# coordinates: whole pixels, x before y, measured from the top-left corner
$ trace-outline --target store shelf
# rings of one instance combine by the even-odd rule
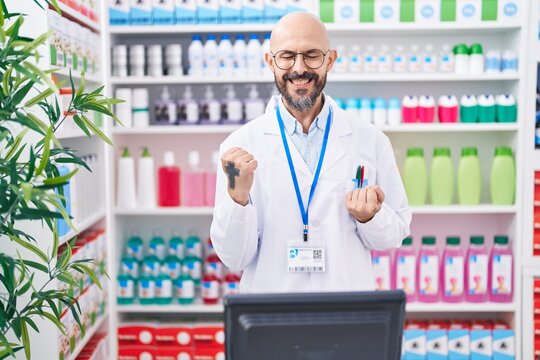
[[[484,22],[476,24],[442,23],[432,24],[406,24],[402,23],[396,24],[337,24],[333,23],[325,24],[330,34],[358,33],[367,32],[395,33],[436,32],[443,33],[449,31],[460,32],[473,32],[477,34],[480,32],[504,32],[521,28],[521,24],[517,23],[504,24]],[[257,33],[266,32],[270,32],[273,28],[275,24],[220,24],[199,26],[195,26],[191,24],[180,24],[160,26],[155,25],[149,26],[110,26],[110,34],[136,35],[159,34],[188,34],[211,33],[238,33],[253,32]]]
[[[76,231],[71,231],[67,234],[59,238],[59,244],[61,245],[72,239],[74,237],[87,230],[100,220],[104,218],[106,214],[105,210],[102,210],[89,217],[79,224],[75,224]]]
[[[113,135],[159,135],[182,134],[228,134],[241,127],[241,125],[181,125],[179,126],[152,126],[145,128],[126,128],[118,127],[113,129]]]
[[[67,17],[89,28],[93,31],[99,33],[100,31],[99,23],[83,15],[79,12],[73,9],[66,4],[59,1],[58,0],[58,4],[63,16],[67,15]]]
[[[75,360],[85,347],[89,341],[96,333],[104,323],[107,318],[108,314],[107,311],[106,313],[96,320],[95,324],[85,333],[85,335],[75,348],[71,355],[66,359],[71,360]]]
[[[473,215],[488,214],[515,214],[517,210],[516,206],[500,206],[484,204],[486,205],[466,206],[460,205],[438,206],[431,205],[419,206],[412,206],[411,208],[414,215],[434,215],[439,214],[444,215],[449,214],[464,215],[469,214]]]
[[[192,216],[201,216],[212,215],[213,211],[213,207],[173,207],[175,208],[170,208],[136,209],[115,209],[114,214],[122,216]]]
[[[273,82],[273,78],[269,76],[223,76],[219,77],[205,76],[160,76],[156,77],[150,76],[146,76],[142,77],[131,77],[119,78],[115,77],[111,78],[111,84],[116,85],[165,85],[188,84],[232,84],[268,83]]]
[[[387,126],[380,129],[386,133],[413,133],[452,132],[511,132],[518,131],[519,127],[518,123],[482,123],[484,124],[476,123],[456,123],[452,124],[448,123],[444,124],[440,123],[426,124],[414,123],[416,124],[402,124],[398,126]]]
[[[69,80],[70,70],[71,70],[71,75],[75,82],[80,81],[81,77],[81,71],[66,68],[61,68],[53,73],[60,78],[59,80],[67,79],[69,81],[63,86],[68,87],[70,86]],[[102,79],[98,75],[90,74],[85,74],[85,81],[88,83],[92,83],[99,84],[103,83]]]
[[[209,305],[200,304],[182,305],[178,304],[166,305],[146,305],[135,304],[131,305],[119,305],[117,308],[119,313],[147,313],[151,314],[162,313],[189,314],[222,314],[224,310],[223,304]]]
[[[534,151],[533,159],[532,164],[533,170],[540,170],[540,150],[538,149]]]

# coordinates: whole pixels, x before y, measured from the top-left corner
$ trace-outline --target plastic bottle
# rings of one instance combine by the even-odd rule
[[[139,261],[142,261],[144,256],[144,247],[142,238],[139,235],[136,231],[133,231],[131,237],[128,239],[126,251],[127,256],[133,257]]]
[[[378,59],[375,53],[374,47],[371,45],[367,45],[363,53],[364,72],[367,73],[376,73],[378,68]]]
[[[162,91],[161,98],[156,102],[155,109],[155,117],[157,122],[169,124],[175,125],[177,121],[177,106],[175,102],[171,100],[171,98],[168,87],[164,86]]]
[[[470,47],[469,52],[469,73],[474,74],[484,74],[484,58],[483,49],[481,44],[475,43]]]
[[[233,273],[228,273],[225,277],[223,282],[222,283],[222,292],[223,298],[224,298],[229,295],[235,295],[239,293],[239,289],[240,277]]]
[[[464,44],[458,44],[453,48],[454,58],[454,72],[457,74],[467,74],[469,71],[469,52],[468,47]]]
[[[465,266],[464,261],[464,254],[460,244],[460,237],[447,237],[446,243],[446,247],[443,254],[442,279],[442,301],[452,303],[464,301]]]
[[[229,84],[224,86],[227,90],[226,97],[223,104],[225,116],[224,117],[225,120],[230,123],[241,123],[243,119],[243,104],[236,96],[233,85]]]
[[[177,279],[181,276],[182,272],[182,264],[179,258],[175,255],[167,255],[164,260],[161,267],[161,271],[163,274],[167,274],[172,280],[176,280]]]
[[[233,46],[234,66],[234,74],[235,76],[239,75],[244,76],[246,75],[247,67],[247,48],[245,40],[243,34],[238,34],[240,35],[236,35],[235,41]]]
[[[144,208],[152,208],[156,206],[155,178],[154,165],[154,161],[149,152],[147,147],[144,147],[141,156],[138,161],[137,193],[137,205]]]
[[[203,277],[202,283],[202,297],[204,304],[210,305],[211,304],[215,304],[218,302],[220,295],[220,282],[216,275],[208,274]]]
[[[454,171],[450,148],[435,148],[434,150],[430,173],[430,191],[431,203],[434,205],[448,205],[452,204],[454,189]]]
[[[433,123],[435,115],[435,101],[432,95],[423,95],[419,97],[418,116],[420,123]]]
[[[406,73],[408,70],[408,66],[407,57],[405,53],[404,48],[402,45],[397,45],[394,52],[393,59],[393,71],[396,73]]]
[[[407,157],[405,161],[403,172],[403,181],[409,204],[413,206],[418,205],[425,205],[427,196],[428,186],[426,163],[424,157],[424,152],[422,148],[409,148],[407,151]]]
[[[216,36],[210,33],[207,38],[203,48],[204,60],[204,67],[203,74],[209,76],[218,76],[220,67],[219,64],[218,46],[216,40]]]
[[[501,70],[501,51],[496,49],[491,49],[486,51],[485,62],[485,72],[488,73],[499,73]]]
[[[359,102],[359,99],[355,98],[350,98],[346,100],[345,105],[345,111],[349,113],[354,117],[359,116],[360,114],[360,110],[358,102]]]
[[[196,124],[200,121],[199,114],[199,105],[196,100],[194,100],[190,85],[186,85],[183,95],[183,99],[180,102],[179,111],[180,113],[179,120],[184,121],[188,124]]]
[[[150,254],[156,256],[162,262],[165,258],[167,251],[166,245],[164,240],[161,234],[160,230],[156,229],[155,228],[153,236],[150,241],[149,246],[149,250]]]
[[[415,96],[408,95],[403,98],[402,103],[402,119],[404,123],[414,123],[418,122],[418,98]]]
[[[247,98],[244,102],[245,114],[246,121],[250,121],[258,117],[263,114],[264,114],[265,110],[265,102],[260,98],[255,84],[246,85],[250,90]]]
[[[195,257],[201,259],[202,257],[202,246],[201,241],[199,237],[195,235],[190,235],[186,240],[185,257],[190,256]]]
[[[161,273],[155,280],[155,300],[156,304],[162,305],[171,304],[173,296],[173,285],[171,277],[167,274]]]
[[[149,93],[147,88],[134,88],[132,94],[132,101],[133,109],[132,107],[133,123],[133,127],[138,128],[144,128],[148,127],[150,123],[149,114]]]
[[[246,71],[248,76],[260,76],[261,61],[260,56],[261,58],[261,44],[257,34],[250,34],[246,49],[247,67]]]
[[[183,273],[181,277],[178,278],[175,282],[175,292],[177,299],[180,304],[192,304],[194,300],[195,296],[195,283],[188,273]]]
[[[201,123],[206,124],[218,124],[221,119],[221,105],[219,101],[215,99],[213,90],[211,85],[207,85],[204,96],[206,98],[201,102],[200,111],[200,117]]]
[[[515,123],[517,120],[517,107],[516,102],[514,98],[511,94],[503,94],[496,97],[496,121],[503,123]]]
[[[495,150],[495,156],[492,163],[490,177],[490,190],[491,200],[493,205],[513,205],[515,201],[516,183],[516,169],[512,149],[508,147],[497,147]]]
[[[164,165],[158,169],[159,206],[172,207],[180,205],[180,169],[175,164],[174,154],[171,150],[164,153]]]
[[[194,35],[190,44],[188,48],[188,59],[189,65],[188,70],[188,74],[192,76],[202,76],[204,71],[204,50],[200,35]]]
[[[392,59],[393,59],[389,52],[389,47],[386,45],[382,45],[378,57],[378,72],[381,73],[389,73],[391,72],[393,67],[392,64]]]
[[[425,48],[425,51],[422,58],[422,71],[425,73],[433,73],[437,72],[438,68],[437,63],[437,57],[435,53],[434,52],[433,45],[429,44],[427,44]]]
[[[373,115],[373,124],[376,126],[381,128],[385,126],[387,123],[386,114],[387,116],[386,104],[384,98],[376,98],[374,102]]]
[[[440,72],[445,73],[450,73],[454,72],[455,62],[454,55],[452,51],[451,46],[448,44],[444,44],[440,53],[439,66],[439,68]]]
[[[162,50],[162,46],[159,44],[153,44],[148,46],[148,75],[156,77],[163,76]]]
[[[393,97],[388,100],[387,121],[389,126],[398,126],[401,122],[401,111],[400,100],[397,98]]]
[[[512,50],[508,49],[503,52],[502,58],[501,69],[503,73],[513,72],[517,72],[518,68],[518,59],[517,52],[516,52]]]
[[[183,172],[183,206],[204,206],[204,195],[205,175],[200,166],[200,156],[199,152],[194,150],[189,152],[188,159],[189,168]]]
[[[233,46],[230,40],[230,35],[222,35],[218,48],[219,76],[232,76],[234,71],[234,61]]]
[[[410,302],[415,301],[416,297],[416,278],[417,258],[416,253],[412,245],[412,237],[408,237],[403,240],[401,247],[397,249],[396,254],[394,268],[394,280],[393,280],[396,289],[400,289],[404,291],[407,297],[407,301]]]
[[[495,122],[496,116],[496,112],[495,99],[493,95],[489,94],[483,94],[478,97],[478,118],[480,123],[490,123]]]
[[[145,46],[141,44],[130,45],[129,53],[130,76],[134,76],[141,77],[145,76],[145,67],[146,63],[145,59],[146,57],[145,52]]]
[[[261,57],[260,55],[261,63],[261,75],[265,75],[271,73],[271,72],[266,63],[265,59],[265,55],[270,49],[270,42],[271,34],[267,32],[264,36],[264,40],[261,46]]]
[[[121,271],[120,273],[124,275],[129,275],[134,279],[138,278],[139,274],[139,262],[135,257],[131,256],[124,256],[121,261]]]
[[[463,123],[474,123],[478,121],[478,103],[475,95],[463,95],[460,102],[460,121]]]
[[[337,52],[337,56],[333,69],[334,72],[339,73],[345,73],[348,71],[349,65],[348,57],[347,55],[345,46],[339,44],[336,48]]]
[[[372,250],[371,252],[373,271],[375,282],[375,291],[391,290],[393,287],[391,276],[392,268],[392,264],[390,254],[388,251],[380,251]]]
[[[349,57],[349,71],[352,73],[361,73],[363,70],[363,60],[360,48],[358,45],[353,45],[350,49],[348,57]]]
[[[495,302],[511,302],[513,299],[513,281],[514,277],[513,264],[513,256],[512,251],[508,245],[509,244],[508,237],[499,235],[494,237],[494,246],[490,255],[490,272],[491,276],[490,285],[490,301]]]
[[[118,197],[118,207],[122,209],[133,209],[137,206],[135,188],[135,174],[134,161],[129,152],[129,150],[126,146],[123,150],[121,157],[118,161],[118,181],[117,185]]]
[[[145,256],[142,265],[142,274],[149,276],[156,277],[161,273],[161,265],[160,261],[158,257],[154,255],[147,255],[149,256]]]
[[[417,273],[418,295],[418,301],[423,302],[431,303],[439,301],[440,297],[440,287],[439,283],[440,279],[440,268],[439,253],[436,246],[436,238],[427,236],[422,238],[422,245],[419,254]]]
[[[166,67],[168,76],[183,76],[182,61],[182,46],[179,44],[170,44],[166,46]]]
[[[488,288],[489,274],[488,270],[489,258],[489,254],[484,244],[484,236],[471,236],[469,248],[467,252],[465,272],[466,290],[466,301],[476,303],[488,301]]]
[[[200,258],[189,255],[186,256],[182,265],[182,273],[187,274],[194,280],[195,285],[199,285],[201,281],[202,277],[202,262]]]
[[[476,147],[466,147],[462,149],[461,156],[458,167],[457,178],[458,203],[461,205],[478,205],[480,202],[482,182],[482,177],[479,159],[477,149]]]
[[[459,108],[457,97],[454,95],[445,95],[439,97],[438,104],[438,118],[440,123],[453,123],[457,122],[458,118],[458,114]]]
[[[176,257],[181,260],[184,258],[185,247],[184,246],[184,242],[180,236],[178,229],[174,229],[172,235],[172,236],[169,241],[168,252],[168,254]]]
[[[145,305],[150,305],[155,303],[155,280],[153,277],[146,275],[141,275],[137,283],[138,289],[137,293],[140,304]]]
[[[131,275],[127,274],[122,274],[117,277],[118,288],[117,286],[117,303],[121,305],[126,305],[134,303],[135,295],[135,288],[136,284],[134,279]]]
[[[210,170],[206,173],[205,180],[205,206],[214,207],[215,199],[216,183],[217,175],[216,171],[220,162],[219,152],[215,151],[212,155],[212,166]]]
[[[419,50],[417,45],[413,44],[414,45],[411,45],[410,51],[408,55],[408,72],[411,73],[417,73],[421,72],[422,68],[422,64],[421,62]]]
[[[223,265],[221,261],[218,256],[214,253],[211,253],[213,254],[209,254],[206,258],[205,269],[205,274],[208,275],[212,275],[216,276],[219,280],[223,279],[224,273]]]
[[[361,99],[360,102],[359,116],[362,122],[367,123],[372,123],[373,121],[373,113],[370,99],[366,97]]]

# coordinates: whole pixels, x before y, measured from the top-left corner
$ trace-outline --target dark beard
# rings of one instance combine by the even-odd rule
[[[326,82],[326,73],[319,82],[320,78],[318,74],[305,72],[301,75],[296,72],[292,73],[283,75],[282,79],[284,83],[280,83],[275,76],[276,87],[284,98],[289,106],[301,112],[306,112],[312,109],[317,99],[324,89]],[[312,94],[307,97],[296,99],[287,91],[286,85],[289,80],[294,80],[299,79],[313,80],[315,83],[315,88]],[[302,95],[306,95],[308,89],[302,89],[296,94]]]

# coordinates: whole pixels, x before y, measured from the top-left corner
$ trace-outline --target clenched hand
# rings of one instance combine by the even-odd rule
[[[361,223],[365,223],[371,220],[380,210],[385,197],[384,193],[381,188],[375,185],[376,186],[368,186],[364,188],[355,190],[346,194],[346,198],[345,200],[347,209],[352,216]]]
[[[228,193],[235,202],[243,206],[247,205],[249,199],[249,195],[254,179],[254,173],[258,164],[254,157],[249,153],[243,149],[238,147],[234,147],[227,150],[221,157],[222,167],[228,179]]]

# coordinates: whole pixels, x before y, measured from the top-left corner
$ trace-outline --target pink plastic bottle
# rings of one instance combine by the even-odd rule
[[[391,269],[392,269],[390,253],[387,251],[377,251],[375,250],[371,252],[372,256],[373,271],[375,280],[375,290],[379,291],[386,290],[391,290],[392,286],[391,279]]]
[[[396,289],[400,289],[404,291],[407,297],[407,301],[411,302],[416,300],[416,275],[417,257],[414,249],[412,246],[412,237],[408,237],[403,240],[401,247],[397,250],[394,264],[393,281]]]
[[[490,300],[494,302],[511,302],[513,299],[513,279],[514,275],[513,266],[513,255],[508,243],[508,237],[500,235],[495,237],[494,242],[494,246],[491,252],[490,259]]]
[[[433,123],[435,114],[435,101],[433,96],[427,95],[422,95],[419,99],[418,116],[420,123]]]
[[[443,254],[442,275],[441,279],[442,289],[441,298],[442,296],[442,301],[452,303],[464,301],[465,267],[464,254],[460,244],[460,237],[448,237],[446,241],[446,247]]]
[[[438,107],[438,117],[440,123],[453,123],[457,122],[458,113],[459,109],[458,105],[458,101],[455,95],[446,95],[439,98]]]
[[[213,152],[212,161],[212,170],[206,173],[205,182],[205,206],[214,206],[215,198],[216,184],[217,174],[216,172],[218,164],[220,160],[219,156],[219,152]]]
[[[419,255],[417,273],[418,295],[418,301],[430,303],[438,302],[440,298],[440,287],[439,283],[440,279],[440,262],[438,248],[437,250],[435,237],[427,236],[422,238],[422,246]]]
[[[168,207],[180,206],[180,169],[175,165],[174,154],[171,150],[164,153],[164,165],[159,168],[158,175],[159,197],[159,206]]]
[[[190,170],[184,171],[183,178],[183,206],[204,206],[205,204],[204,190],[205,184],[205,173],[200,168],[200,156],[198,151],[190,151],[188,159],[189,169]]]
[[[470,246],[467,253],[465,267],[465,277],[466,301],[476,303],[485,302],[488,300],[489,262],[489,253],[484,244],[484,236],[472,236],[470,239]]]
[[[405,96],[402,101],[402,118],[404,123],[416,123],[418,120],[418,98],[415,96]]]

